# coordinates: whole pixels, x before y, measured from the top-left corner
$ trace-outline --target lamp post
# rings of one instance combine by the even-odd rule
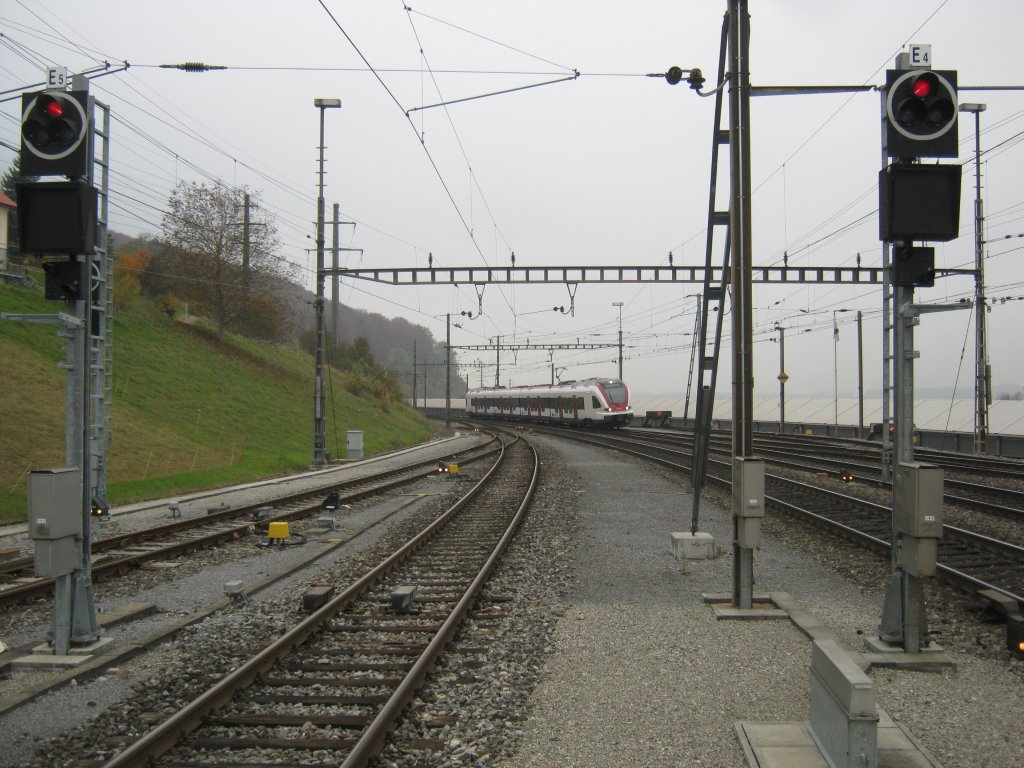
[[[324,295],[325,291],[324,260],[325,239],[324,234],[324,218],[325,212],[324,191],[324,113],[327,108],[341,108],[341,100],[336,98],[314,98],[314,106],[320,110],[319,137],[319,154],[316,244],[316,296],[315,300],[316,332],[315,370],[314,381],[314,413],[313,464],[319,466],[327,464],[326,443],[326,416],[323,361],[324,361]]]
[[[987,356],[984,284],[984,262],[983,257],[984,235],[984,222],[983,201],[981,195],[980,153],[980,113],[986,110],[987,105],[979,103],[964,103],[959,105],[959,111],[973,113],[975,120],[975,295],[976,367],[975,398],[976,402],[975,413],[974,453],[985,453],[988,429],[988,407],[990,400],[990,377]]]
[[[612,307],[617,307],[619,311],[618,324],[618,378],[622,381],[623,373],[623,347],[622,324],[622,308],[625,304],[620,301],[612,302]]]

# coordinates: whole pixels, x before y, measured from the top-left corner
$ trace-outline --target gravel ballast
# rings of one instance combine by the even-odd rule
[[[703,502],[699,530],[712,534],[723,554],[715,560],[680,564],[670,554],[669,533],[689,529],[691,496],[661,474],[598,450],[559,442],[559,451],[572,471],[579,501],[581,533],[575,560],[575,586],[552,639],[556,650],[547,660],[517,752],[499,765],[587,768],[612,765],[737,767],[747,765],[732,727],[736,721],[808,721],[810,642],[788,621],[716,621],[701,593],[731,591],[731,515],[708,499]],[[944,768],[1024,765],[1024,738],[1020,717],[1022,663],[992,650],[990,636],[972,646],[960,636],[947,649],[957,667],[942,673],[872,670],[878,705],[915,735]],[[755,591],[785,591],[836,633],[850,649],[863,650],[863,638],[874,634],[880,619],[883,569],[868,553],[835,555],[824,562],[814,555],[821,535],[786,530],[787,543],[773,535],[769,529],[754,560]],[[876,587],[867,586],[832,569],[860,572],[860,560],[874,561],[865,571],[880,576]]]
[[[682,564],[671,556],[669,532],[689,529],[691,499],[683,479],[628,458],[563,441],[536,437],[543,461],[541,489],[519,535],[485,591],[489,595],[459,634],[454,651],[428,680],[423,699],[395,734],[397,743],[419,737],[443,741],[446,750],[410,756],[385,750],[384,766],[482,766],[558,768],[620,766],[746,766],[733,726],[736,721],[807,721],[810,642],[788,621],[717,621],[700,595],[731,590],[730,513],[710,498],[704,501],[699,529],[713,535],[723,553],[716,559]],[[110,751],[119,734],[144,731],[154,712],[168,712],[295,619],[297,595],[324,575],[297,577],[203,621],[181,637],[75,688],[65,687],[39,700],[37,709],[0,720],[0,764],[43,768]],[[931,615],[957,668],[943,673],[872,670],[879,706],[912,731],[944,768],[1024,766],[1024,741],[1019,712],[1024,665],[1000,651],[1001,629],[978,629],[968,602],[932,588]],[[856,651],[878,625],[886,563],[843,543],[770,517],[754,565],[757,591],[785,591]],[[334,583],[348,583],[413,526],[421,512],[415,512],[331,565]],[[173,611],[173,584],[160,594],[162,610]],[[227,574],[213,570],[207,587],[216,594]],[[193,573],[187,591],[202,589],[201,576]]]

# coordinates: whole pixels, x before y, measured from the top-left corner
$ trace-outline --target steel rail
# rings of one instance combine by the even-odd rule
[[[881,553],[888,553],[891,549],[891,543],[870,534],[775,497],[766,497],[766,502],[789,513],[812,520],[830,529],[834,529]],[[957,584],[965,591],[993,590],[1017,601],[1020,605],[1024,606],[1024,595],[1018,595],[1006,589],[992,584],[940,563],[935,567],[945,578]],[[998,547],[1013,547],[1017,550],[1022,549],[1011,544],[989,539],[989,542]],[[954,529],[968,537],[976,537],[981,535],[959,529]]]
[[[437,459],[429,459],[331,484],[312,490],[301,491],[254,503],[210,511],[205,515],[178,520],[127,533],[94,539],[92,545],[92,553],[129,546],[133,543],[188,530],[197,526],[198,522],[213,523],[253,514],[256,510],[269,506],[282,506],[297,503],[335,491],[342,491],[390,477],[437,465]],[[25,557],[0,563],[0,574],[11,573],[33,566],[33,558]],[[465,453],[479,452],[479,456],[472,456],[462,459],[462,463],[470,463],[484,456],[490,455],[496,449],[487,447],[494,443],[494,438],[478,447],[469,449]],[[413,479],[418,479],[426,475],[420,474]]]
[[[321,496],[326,492],[372,483],[376,480],[398,474],[403,476],[349,493],[340,499],[342,503],[360,500],[433,475],[435,470],[409,472],[425,466],[436,467],[436,460],[428,460],[395,470],[390,470],[312,492],[290,495],[281,499],[225,510],[202,517],[193,518],[101,540],[96,544],[104,544],[116,539],[118,545],[99,547],[100,551],[130,547],[159,537],[196,529],[228,520],[273,504],[295,503]],[[117,557],[95,559],[92,565],[92,574],[96,578],[127,570],[143,562],[160,559],[211,546],[243,535],[255,523],[250,520],[235,525],[167,544],[157,549],[127,554]],[[49,591],[55,580],[51,578],[43,578],[9,587],[0,587],[0,608],[35,597]],[[283,511],[261,518],[257,523],[262,526],[275,521],[286,521],[304,517],[316,512],[321,506],[317,504]],[[498,449],[490,448],[476,455],[461,460],[464,465],[473,463],[494,454]],[[32,566],[34,559],[24,558],[26,568]]]
[[[387,736],[395,727],[399,718],[412,699],[456,632],[514,536],[530,504],[538,483],[540,462],[535,448],[525,441],[531,452],[534,466],[528,489],[510,524],[481,569],[460,600],[373,721],[365,730],[340,768],[363,768],[382,748]]]
[[[959,506],[1012,519],[1024,519],[1024,492],[1013,489],[967,482],[946,477],[944,481],[944,499],[945,503]],[[797,454],[788,453],[782,448],[766,449],[760,446],[757,450],[757,456],[767,459],[770,463],[800,471],[818,471],[825,465],[850,471],[854,480],[883,488],[891,488],[891,483],[878,481],[878,465],[857,463],[857,458],[871,458],[863,455],[853,459],[838,458],[843,449],[833,451],[838,457],[826,457],[819,454],[807,454],[814,446],[799,446]],[[966,491],[1019,503],[1018,508],[979,498],[955,494],[956,490]],[[682,444],[681,438],[651,436],[652,441],[669,445]],[[720,453],[731,451],[731,445],[714,450]],[[805,463],[808,458],[817,464]]]
[[[237,691],[249,686],[281,660],[301,645],[327,621],[381,581],[432,537],[480,493],[494,475],[506,456],[504,444],[494,464],[466,494],[446,511],[396,551],[298,624],[227,675],[183,708],[152,729],[104,764],[102,768],[144,768],[176,745],[181,738],[197,728],[210,713],[228,703]]]

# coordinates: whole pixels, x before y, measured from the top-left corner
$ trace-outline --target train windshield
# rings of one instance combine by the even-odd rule
[[[608,398],[610,404],[622,404],[627,403],[628,397],[626,388],[622,381],[618,380],[603,380],[600,383]]]

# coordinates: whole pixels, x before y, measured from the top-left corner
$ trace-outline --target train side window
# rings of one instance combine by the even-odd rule
[[[591,395],[592,403],[592,409],[601,409],[601,404],[596,395]]]

